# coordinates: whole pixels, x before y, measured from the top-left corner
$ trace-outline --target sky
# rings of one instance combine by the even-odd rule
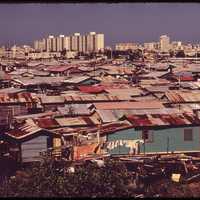
[[[41,4],[37,3],[22,4],[0,4],[0,46],[10,43],[11,45],[15,43],[21,45],[23,44],[32,45],[34,40],[45,38],[49,35],[57,35],[61,34],[68,35],[78,32],[85,34],[92,31],[105,34],[105,46],[112,46],[116,43],[121,42],[134,42],[139,43],[150,42],[159,40],[160,35],[165,34],[169,35],[170,39],[174,41],[180,40],[186,42],[196,43],[200,42],[200,27],[199,23],[200,17],[200,4],[196,3],[115,3],[111,4],[105,3],[75,3],[73,4],[65,3],[60,4],[46,3]]]

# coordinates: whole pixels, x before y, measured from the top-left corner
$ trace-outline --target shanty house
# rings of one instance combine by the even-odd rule
[[[184,113],[180,114],[163,114],[141,115],[133,115],[124,117],[133,125],[123,130],[117,131],[111,134],[107,134],[107,144],[106,142],[107,149],[110,154],[152,154],[173,153],[200,152],[200,135],[199,131],[200,127],[200,120],[195,115]]]
[[[56,134],[46,129],[41,128],[35,124],[33,120],[31,119],[27,119],[27,120],[22,123],[23,124],[19,124],[13,129],[12,129],[4,134],[4,141],[8,142],[9,144],[9,152],[14,159],[19,162],[27,162],[40,161],[41,157],[40,153],[42,152],[46,152],[48,148],[56,147],[59,146],[59,135]]]

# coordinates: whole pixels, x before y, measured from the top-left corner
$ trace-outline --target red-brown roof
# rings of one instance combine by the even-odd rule
[[[36,120],[33,121],[41,128],[48,128],[46,129],[51,128],[55,128],[60,126],[55,119],[51,118],[40,118]]]
[[[100,110],[104,110],[121,109],[143,109],[164,108],[163,104],[161,102],[157,101],[150,101],[146,102],[147,101],[143,102],[114,102],[110,103],[112,102],[98,103],[93,103],[96,108],[96,109]]]
[[[140,115],[126,115],[126,118],[131,122],[134,127],[145,127],[143,126],[150,127],[169,126],[181,126],[186,125],[184,126],[191,125],[200,125],[200,119],[198,119],[195,115],[184,113],[182,114],[164,114]]]
[[[104,92],[104,86],[79,86],[78,88],[81,92],[88,93],[95,93],[93,94],[98,93]]]

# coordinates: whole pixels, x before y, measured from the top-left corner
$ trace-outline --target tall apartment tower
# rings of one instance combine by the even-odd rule
[[[40,51],[41,52],[45,50],[46,50],[46,40],[44,39],[40,40],[38,40],[34,41],[34,48],[36,51]]]
[[[103,50],[104,48],[104,34],[96,34],[95,39],[95,51],[98,52],[99,50]]]
[[[53,47],[52,51],[55,52],[57,51],[57,38],[55,37],[52,39],[53,43],[53,46],[52,49]]]
[[[39,40],[35,40],[37,41],[34,41],[34,49],[37,50],[39,49]]]
[[[81,49],[81,38],[82,40],[80,33],[74,33],[74,35],[70,36],[70,50],[75,51],[80,51]]]
[[[46,50],[48,52],[52,52],[61,51],[65,49],[68,50],[72,51],[85,52],[97,52],[102,49],[104,49],[104,34],[100,33],[101,34],[97,34],[94,32],[89,32],[91,33],[84,35],[79,34],[81,33],[74,33],[73,35],[69,36],[60,35],[57,37],[52,36],[54,35],[49,35],[47,39],[40,40],[34,41],[34,48],[37,50],[42,51]]]
[[[160,36],[160,50],[163,52],[168,52],[170,49],[170,39],[167,35],[164,35]]]
[[[87,35],[83,35],[82,38],[82,52],[87,52]]]
[[[51,35],[47,38],[46,43],[46,51],[49,52],[53,51],[54,47],[53,49],[53,43],[55,43],[54,40],[55,40],[53,35]]]
[[[85,46],[88,48],[86,48],[88,52],[97,52],[101,49],[104,49],[104,34],[97,34],[94,32],[90,32],[86,37],[87,41],[86,42],[87,45]]]
[[[95,42],[96,44],[95,39],[96,33],[95,32],[91,32],[86,36],[87,40],[87,44],[86,42],[87,51],[90,52],[96,51],[95,50]]]
[[[66,37],[68,36],[64,37],[64,49],[69,50],[70,50],[70,37]]]
[[[64,35],[58,35],[60,36],[56,38],[57,42],[57,49],[56,47],[57,51],[62,51],[64,49],[64,45],[65,37]]]

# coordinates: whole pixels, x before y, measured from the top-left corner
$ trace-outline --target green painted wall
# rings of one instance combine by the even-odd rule
[[[169,151],[169,152],[176,151],[200,151],[200,127],[189,127],[181,128],[183,127],[179,128],[171,128],[156,130],[152,130],[153,134],[153,142],[150,143],[146,142],[145,147],[145,151],[146,153],[155,152],[153,153],[160,152],[167,152],[167,147]],[[125,130],[119,131],[118,131],[113,134],[111,134],[107,135],[107,140],[108,142],[118,140],[129,140],[142,139],[142,131],[140,130],[136,130],[133,128]],[[128,154],[130,149],[124,146],[119,146],[110,151],[109,149],[109,153],[114,154]],[[192,129],[193,131],[193,141],[184,141],[184,129]],[[142,143],[140,146],[140,152],[144,152],[144,146]]]

